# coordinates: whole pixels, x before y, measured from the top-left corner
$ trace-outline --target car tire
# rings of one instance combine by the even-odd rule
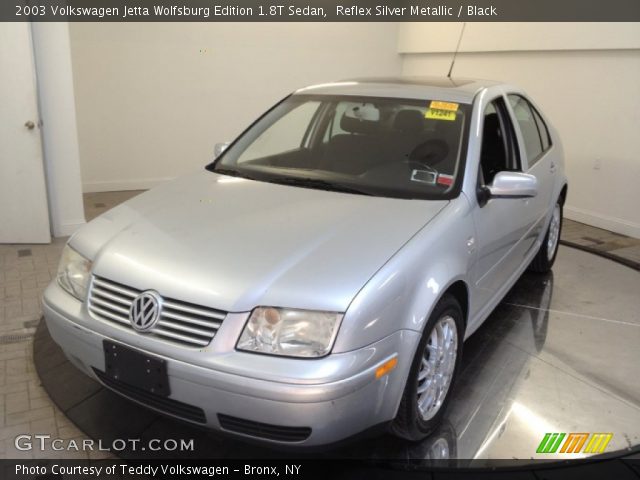
[[[562,227],[563,205],[560,197],[554,207],[548,227],[543,241],[538,252],[530,264],[527,270],[538,273],[546,273],[551,270],[557,255]]]
[[[436,429],[441,422],[451,396],[452,388],[457,375],[462,354],[463,334],[463,314],[459,303],[451,294],[445,294],[437,303],[425,327],[412,364],[397,414],[390,427],[392,433],[401,438],[412,441],[422,440]],[[439,342],[442,347],[440,358],[436,357],[432,352]],[[446,383],[442,393],[440,384],[446,376]]]

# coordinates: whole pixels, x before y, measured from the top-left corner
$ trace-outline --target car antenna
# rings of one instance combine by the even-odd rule
[[[465,28],[466,24],[466,22],[464,22],[461,30],[457,45],[453,55],[449,71],[447,75],[447,78],[451,79],[451,76],[455,62],[456,57],[459,49]]]

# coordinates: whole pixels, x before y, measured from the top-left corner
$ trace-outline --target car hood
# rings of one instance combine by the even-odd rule
[[[449,202],[383,198],[294,187],[242,179],[204,172],[168,183],[131,199],[90,222],[72,238],[71,245],[93,261],[93,274],[142,290],[153,289],[168,297],[233,312],[247,311],[259,305],[339,311],[345,311],[352,299],[381,266]]]

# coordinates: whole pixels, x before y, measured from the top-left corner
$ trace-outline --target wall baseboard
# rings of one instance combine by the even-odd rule
[[[582,223],[632,237],[640,239],[640,224],[635,223],[627,220],[600,214],[590,211],[567,205],[564,206],[564,216],[569,219]]]
[[[146,190],[166,182],[174,179],[176,177],[163,177],[159,178],[153,178],[129,180],[99,181],[83,183],[83,192],[87,193],[135,190]]]

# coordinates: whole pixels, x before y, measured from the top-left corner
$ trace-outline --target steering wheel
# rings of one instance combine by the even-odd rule
[[[409,161],[418,163],[427,166],[436,165],[448,157],[449,147],[447,143],[440,139],[432,139],[424,142],[415,147],[408,157]]]

